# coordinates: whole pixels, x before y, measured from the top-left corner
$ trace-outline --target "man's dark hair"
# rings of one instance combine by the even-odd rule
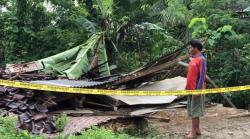
[[[186,44],[189,45],[190,45],[195,48],[196,48],[200,51],[202,51],[203,47],[202,43],[198,40],[194,39],[190,41]]]

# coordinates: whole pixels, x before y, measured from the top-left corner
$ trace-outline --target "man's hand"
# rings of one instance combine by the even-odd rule
[[[198,98],[202,95],[200,94],[195,94],[193,96],[196,98]]]
[[[188,56],[190,55],[183,55],[185,56],[180,56],[178,59],[178,61],[182,61],[190,57]]]

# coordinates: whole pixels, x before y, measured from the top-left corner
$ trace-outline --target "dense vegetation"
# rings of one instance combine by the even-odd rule
[[[236,17],[233,11],[243,9],[250,5],[249,0],[218,0],[214,1],[208,0],[76,0],[72,1],[68,0],[0,0],[0,61],[2,68],[5,64],[25,62],[35,60],[49,56],[83,43],[93,34],[100,32],[104,32],[107,51],[110,65],[117,65],[117,72],[128,72],[138,67],[159,56],[170,52],[180,47],[192,38],[198,38],[203,41],[208,55],[208,73],[215,81],[220,86],[227,86],[246,85],[250,83],[250,24],[249,20]],[[246,107],[250,102],[250,94],[246,92],[234,94],[228,94],[239,107]],[[211,96],[217,101],[221,101],[219,96]]]

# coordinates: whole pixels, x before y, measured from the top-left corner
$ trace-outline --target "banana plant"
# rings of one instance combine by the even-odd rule
[[[110,70],[108,62],[107,63],[108,59],[106,52],[105,39],[105,32],[107,28],[108,17],[112,14],[113,10],[112,5],[113,7],[113,0],[96,0],[96,2],[102,14],[103,21],[104,25],[102,33],[97,33],[93,35],[83,44],[79,46],[73,48],[69,50],[50,57],[40,60],[39,60],[44,66],[44,71],[48,73],[56,73],[62,76],[65,76],[71,79],[76,79],[80,78],[83,74],[88,72],[91,68],[95,68],[97,65],[101,65],[99,69],[100,76],[105,76],[110,75]],[[99,63],[93,67],[92,63]]]
[[[120,27],[120,23],[115,20],[112,20],[113,9],[114,5],[114,0],[95,0],[90,7],[95,7],[97,3],[101,17],[96,20],[86,20],[82,26],[88,30],[92,36],[84,43],[80,45],[58,54],[36,61],[32,64],[37,66],[37,68],[29,64],[31,68],[26,68],[26,71],[34,71],[41,70],[46,73],[53,74],[59,76],[67,77],[70,79],[79,79],[83,76],[94,70],[98,70],[98,76],[105,76],[110,75],[110,68],[108,63],[108,59],[106,51],[107,44],[115,47],[116,51],[120,41],[121,40],[125,39],[126,34],[128,29],[143,30],[154,30],[158,32],[164,36],[169,39],[169,35],[164,29],[157,25],[152,23],[145,22],[133,25],[128,24],[129,18],[122,18],[124,21]],[[117,42],[116,41],[117,46],[113,43],[112,39],[116,38]],[[22,69],[29,66],[26,65],[18,69]],[[18,68],[13,67],[10,72]],[[97,24],[93,23],[98,20]],[[138,42],[138,44],[138,49],[140,46]],[[137,38],[139,43],[140,39]]]
[[[91,68],[91,62],[94,58],[95,54],[94,53],[97,48],[98,50],[98,65],[102,65],[99,70],[101,74],[101,76],[105,76],[110,75],[109,65],[108,65],[107,61],[107,57],[104,38],[104,34],[102,33],[97,33],[93,35],[83,44],[78,46],[77,46],[71,49],[53,56],[39,60],[37,61],[39,62],[44,66],[43,71],[47,73],[61,75],[59,76],[67,77],[70,79],[79,79],[84,73],[88,72]]]

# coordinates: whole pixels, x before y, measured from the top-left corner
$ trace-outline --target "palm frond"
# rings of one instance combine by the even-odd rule
[[[160,12],[167,8],[167,6],[164,1],[165,0],[160,0],[158,1],[151,6],[150,6],[148,14],[150,15],[148,16],[155,16],[159,15]]]
[[[89,33],[89,35],[92,35],[98,31],[98,25],[96,23],[89,21],[86,17],[82,22],[82,27],[86,29]]]
[[[113,2],[114,4],[113,0],[96,0],[97,3],[101,11],[103,17],[105,17],[110,16],[113,12]]]
[[[187,24],[187,20],[188,22],[191,18],[191,15],[190,10],[189,12],[187,8],[184,4],[177,0],[178,1],[169,1],[168,3],[168,7],[161,12],[160,13],[160,19],[166,27],[167,26],[174,26],[180,24]]]

